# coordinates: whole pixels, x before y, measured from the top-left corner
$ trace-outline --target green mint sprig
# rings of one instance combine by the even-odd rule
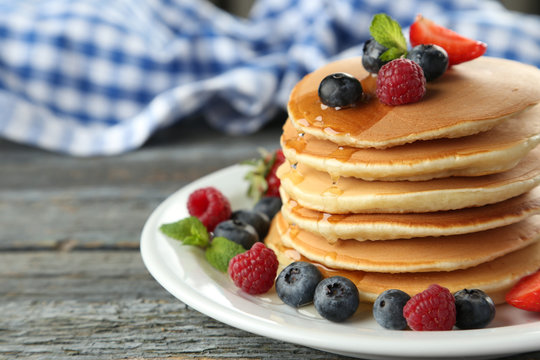
[[[389,16],[385,14],[376,14],[373,18],[370,27],[370,34],[377,42],[387,48],[388,50],[381,54],[379,58],[384,61],[389,61],[400,57],[407,54],[407,44],[401,28],[398,22],[394,20]]]
[[[161,225],[160,229],[165,235],[174,239],[182,241],[183,244],[197,246],[205,248],[209,245],[209,235],[205,227],[199,219],[193,216],[191,216],[175,222]]]
[[[205,250],[205,257],[212,266],[220,271],[225,272],[227,271],[229,261],[236,255],[247,251],[242,246],[224,237],[215,237],[210,242],[210,237],[206,228],[198,218],[191,216],[175,222],[164,224],[160,226],[160,231],[165,235],[173,239],[181,241],[183,244],[197,246]]]
[[[214,267],[222,272],[226,272],[228,268],[229,261],[235,256],[246,251],[241,245],[230,240],[224,237],[215,237],[210,244],[210,246],[206,249],[205,256],[208,262]]]

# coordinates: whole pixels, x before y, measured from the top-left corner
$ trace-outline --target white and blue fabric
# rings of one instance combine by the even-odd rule
[[[139,147],[157,130],[194,115],[206,120],[212,126],[229,134],[248,134],[256,131],[273,118],[278,110],[284,109],[291,88],[305,74],[328,62],[340,57],[361,55],[363,42],[369,38],[369,25],[373,14],[383,12],[398,20],[406,31],[418,12],[443,25],[488,44],[487,55],[508,58],[540,66],[540,19],[536,16],[509,12],[495,1],[407,0],[257,0],[248,18],[235,17],[202,0],[0,0],[0,137],[53,151],[79,156],[115,155]]]

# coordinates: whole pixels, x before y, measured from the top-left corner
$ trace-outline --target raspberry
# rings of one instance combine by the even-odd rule
[[[406,304],[403,310],[403,314],[410,328],[414,330],[421,331],[451,330],[456,322],[456,309],[454,296],[448,289],[435,284],[429,286],[426,290],[413,296]]]
[[[377,81],[376,95],[382,103],[389,105],[399,105],[416,102],[422,99],[426,91],[426,80],[422,68],[417,64],[409,59],[399,58],[392,61],[382,66],[378,74]]]
[[[228,270],[229,275],[237,287],[250,294],[262,294],[267,292],[273,285],[277,272],[278,264],[278,260],[273,250],[269,249],[262,242],[257,242],[251,249],[241,254],[237,255],[230,260]]]
[[[205,188],[201,188],[191,193],[188,199],[187,206],[189,214],[198,218],[204,225],[209,232],[213,231],[217,224],[230,218],[231,214],[231,206],[229,201],[220,191],[213,187],[207,187]]]

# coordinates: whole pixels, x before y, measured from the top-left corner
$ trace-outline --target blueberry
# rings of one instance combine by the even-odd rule
[[[313,300],[315,290],[318,284],[323,278],[321,273],[316,266],[310,263],[300,261],[289,264],[278,276],[275,285],[277,294],[284,303],[294,307],[299,307],[311,303]]]
[[[245,210],[237,210],[232,213],[231,218],[233,220],[238,220],[248,224],[254,227],[257,233],[260,240],[264,239],[268,232],[270,224],[270,220],[266,214],[257,211]]]
[[[373,315],[378,324],[387,329],[402,330],[407,327],[407,322],[403,314],[403,309],[405,305],[411,297],[406,293],[397,289],[391,289],[385,291],[379,295],[373,305]]]
[[[318,94],[321,101],[324,104],[331,107],[346,107],[354,104],[359,101],[362,95],[363,91],[360,81],[351,75],[344,73],[335,73],[327,76],[320,83],[318,90]]]
[[[490,297],[484,292],[478,289],[464,289],[454,293],[456,309],[456,327],[463,329],[478,329],[486,327],[493,319],[496,311],[494,303]]]
[[[442,47],[431,44],[426,45],[422,44],[416,46],[410,50],[406,57],[420,65],[423,70],[426,81],[431,81],[436,79],[442,75],[448,68],[448,54]]]
[[[380,55],[388,49],[373,39],[370,39],[364,43],[363,49],[362,64],[365,69],[370,73],[377,74],[382,66],[388,62],[379,59]]]
[[[281,198],[277,197],[272,197],[268,196],[266,197],[262,197],[255,205],[253,209],[254,211],[258,211],[263,213],[267,215],[270,220],[274,217],[281,208],[282,204]]]
[[[345,321],[353,315],[359,306],[359,294],[357,288],[351,280],[341,276],[334,276],[321,281],[316,288],[313,301],[316,309],[321,316],[331,321],[338,322]]]
[[[238,220],[234,220],[230,219],[222,222],[217,225],[213,233],[214,237],[224,237],[243,246],[248,251],[255,243],[259,241],[259,237],[254,227],[242,221]]]

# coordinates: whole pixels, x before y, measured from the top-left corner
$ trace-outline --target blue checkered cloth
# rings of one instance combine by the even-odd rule
[[[369,37],[368,29],[373,13],[386,12],[407,28],[418,12],[461,33],[488,43],[487,55],[509,58],[540,66],[540,17],[508,12],[497,3],[489,1],[375,0],[258,0],[248,18],[235,17],[202,0],[0,0],[0,136],[10,140],[76,156],[90,156],[118,154],[141,146],[154,131],[193,115],[200,115],[212,126],[229,134],[245,134],[255,132],[272,119],[278,110],[284,109],[290,89],[303,75],[336,58],[361,55],[363,42]]]

